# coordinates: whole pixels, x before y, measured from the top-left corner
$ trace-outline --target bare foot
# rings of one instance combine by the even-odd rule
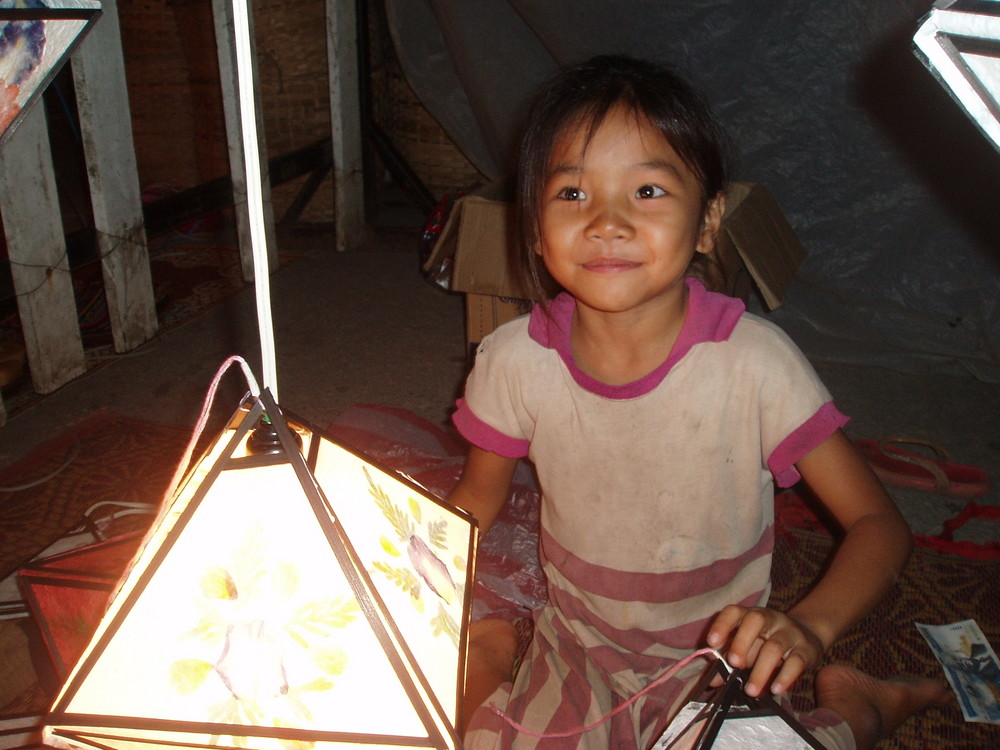
[[[831,665],[820,670],[815,679],[816,701],[818,706],[830,709],[844,717],[854,733],[858,749],[863,750],[874,747],[877,742],[889,736],[907,719],[921,710],[934,706],[944,706],[956,700],[947,685],[934,680],[910,676],[901,676],[887,680],[879,680],[847,666]]]

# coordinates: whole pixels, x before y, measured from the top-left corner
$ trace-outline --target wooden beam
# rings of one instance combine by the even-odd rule
[[[114,350],[120,353],[131,351],[152,338],[158,327],[130,117],[116,0],[102,0],[102,14],[74,54],[72,67],[97,240],[97,248],[101,262]]]
[[[326,0],[327,50],[328,57],[335,210],[336,247],[338,251],[354,249],[364,244],[366,230],[364,212],[363,167],[359,90],[358,33],[356,0]]]
[[[144,206],[144,221],[149,236],[155,236],[173,227],[200,218],[213,211],[234,205],[233,181],[229,174],[184,190],[168,195]],[[269,160],[270,187],[275,187],[306,174],[311,174],[310,181],[322,179],[330,169],[331,162],[330,139],[324,139]],[[311,194],[308,182],[296,197],[295,204],[306,204]]]
[[[86,371],[86,365],[62,225],[44,107],[33,106],[0,150],[0,199],[12,276],[24,338],[28,363],[34,389],[40,393],[49,393]]]

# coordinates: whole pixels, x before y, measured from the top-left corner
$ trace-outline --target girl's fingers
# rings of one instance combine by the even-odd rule
[[[775,694],[783,693],[790,689],[808,667],[816,661],[819,655],[808,641],[798,641],[794,646],[786,647],[780,639],[772,638],[761,649],[748,682],[747,693],[752,696],[757,696],[770,685],[771,692]]]
[[[711,626],[706,639],[709,646],[716,648],[723,647],[732,634],[739,626],[744,615],[748,609],[734,605],[728,605],[716,617]]]
[[[734,668],[751,667],[746,689],[747,695],[758,696],[769,688],[775,693],[786,692],[808,667],[815,662],[822,650],[810,640],[810,636],[797,621],[781,613],[764,608],[747,608],[733,605],[725,608],[712,624],[707,639],[712,648],[725,648],[727,662]]]
[[[746,689],[747,695],[758,696],[767,688],[773,678],[783,669],[786,662],[786,655],[790,650],[784,643],[783,639],[777,636],[773,636],[761,644],[755,659],[751,662],[753,666],[748,681]]]
[[[797,651],[793,651],[784,661],[777,675],[774,679],[771,685],[771,691],[775,694],[780,694],[788,691],[803,673],[811,664],[811,660],[807,660]]]
[[[766,632],[771,623],[765,611],[755,609],[746,611],[733,638],[727,653],[727,658],[732,666],[741,668],[753,663],[757,657],[757,651],[767,638]]]

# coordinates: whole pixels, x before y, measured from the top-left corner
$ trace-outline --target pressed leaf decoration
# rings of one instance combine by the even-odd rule
[[[205,611],[194,628],[186,633],[184,637],[194,638],[203,642],[210,644],[224,639],[226,630],[226,623],[220,617],[216,611]]]
[[[238,593],[235,582],[228,570],[218,566],[210,566],[204,572],[201,578],[201,589],[204,596],[209,599],[232,600],[237,599]]]
[[[442,520],[436,522],[432,521],[427,524],[428,540],[432,545],[440,549],[447,549],[447,522]]]
[[[362,467],[369,485],[369,491],[378,507],[393,527],[401,541],[407,541],[414,533],[412,517],[407,513],[396,506],[382,488],[375,483],[367,468]]]
[[[372,566],[403,591],[410,594],[414,607],[420,612],[424,612],[423,589],[421,581],[447,606],[457,601],[457,587],[448,566],[432,549],[448,550],[448,524],[446,520],[428,520],[425,526],[426,533],[423,537],[414,530],[422,521],[422,508],[414,497],[408,499],[408,513],[394,503],[388,495],[375,481],[367,469],[363,468],[369,487],[369,491],[377,506],[393,528],[400,541],[405,543],[406,555],[412,565],[411,569],[380,561],[373,561]],[[446,635],[458,643],[459,629],[454,618],[440,605],[439,613],[431,622],[435,636]],[[401,557],[402,553],[393,541],[384,535],[379,538],[382,549],[391,557]],[[456,571],[465,572],[465,559],[456,555],[453,564]]]
[[[300,607],[289,620],[286,625],[289,634],[305,647],[304,640],[298,631],[305,630],[322,637],[329,637],[334,630],[341,629],[352,623],[360,612],[360,607],[355,599],[347,597],[339,597],[335,599],[327,599],[309,602]]]
[[[420,595],[421,586],[420,582],[410,569],[391,566],[385,563],[378,561],[374,561],[373,566],[385,575],[405,592],[417,599]]]
[[[309,653],[314,664],[324,673],[332,676],[336,676],[342,674],[346,668],[349,659],[346,653],[342,648],[317,646],[311,649]]]
[[[402,554],[392,541],[383,535],[380,538],[380,544],[386,553],[393,557],[400,557]]]
[[[443,634],[448,636],[456,645],[459,643],[460,633],[459,625],[443,606],[439,605],[438,615],[431,620],[435,637]]]
[[[415,535],[410,538],[407,549],[409,558],[417,573],[431,589],[436,594],[448,603],[454,601],[455,591],[455,585],[451,577],[446,564],[438,558],[427,544],[419,537]]]

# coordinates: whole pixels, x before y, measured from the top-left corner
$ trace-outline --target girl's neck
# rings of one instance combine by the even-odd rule
[[[652,316],[647,309],[643,314],[633,312],[609,313],[591,309],[577,302],[574,312],[570,337],[574,362],[586,374],[608,385],[624,385],[638,381],[659,367],[668,358],[683,327],[687,310],[688,293],[685,286],[683,293],[669,306]]]

